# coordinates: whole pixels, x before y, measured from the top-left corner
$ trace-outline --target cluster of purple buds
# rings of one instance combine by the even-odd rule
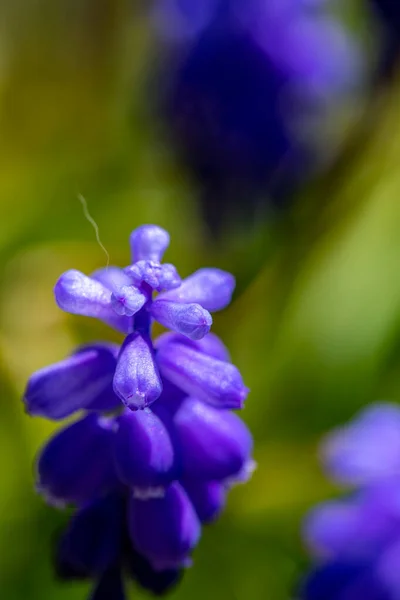
[[[55,435],[42,450],[37,462],[37,489],[51,503],[57,505],[74,504],[78,509],[61,541],[57,556],[58,572],[66,577],[92,577],[98,582],[93,598],[124,598],[122,570],[126,569],[140,585],[158,594],[165,591],[178,580],[181,569],[190,565],[192,552],[200,538],[202,524],[214,520],[223,508],[228,490],[236,482],[246,481],[252,470],[252,437],[246,426],[232,410],[241,408],[248,393],[238,369],[231,363],[226,348],[216,335],[209,332],[212,321],[210,312],[222,309],[230,302],[235,283],[232,274],[205,267],[182,281],[173,265],[160,262],[169,242],[169,235],[161,227],[141,226],[131,234],[132,264],[124,269],[109,267],[95,272],[89,277],[75,270],[64,272],[55,285],[55,297],[58,305],[67,312],[97,318],[117,329],[126,336],[121,346],[103,342],[80,347],[69,358],[33,373],[28,383],[24,399],[28,414],[59,420],[81,411],[78,419]],[[153,320],[174,331],[161,334],[153,344],[151,330]]]
[[[378,403],[364,410],[355,421],[333,433],[327,440],[323,448],[324,459],[327,470],[334,480],[349,487],[351,491],[346,498],[325,503],[313,510],[306,520],[304,530],[305,539],[315,559],[316,565],[303,584],[300,597],[304,600],[398,600],[400,596],[400,407],[389,403]]]

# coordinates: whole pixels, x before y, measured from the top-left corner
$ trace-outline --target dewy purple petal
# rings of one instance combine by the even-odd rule
[[[103,343],[84,347],[77,353],[64,360],[35,372],[29,380],[24,397],[27,412],[32,415],[44,417],[55,420],[62,419],[79,410],[91,408],[105,395],[109,396],[110,405],[114,405],[113,398],[112,382],[117,360],[118,349],[116,345]]]
[[[199,398],[219,408],[228,408],[235,409],[242,408],[248,391],[237,368],[233,365],[216,359],[193,349],[186,345],[178,343],[167,343],[161,345],[157,352],[157,360],[162,374],[173,383],[184,390],[188,394]]]
[[[55,298],[58,305],[62,310],[70,313],[99,319],[111,326],[125,333],[129,332],[131,325],[131,321],[126,317],[120,316],[116,314],[112,307],[110,290],[101,283],[88,277],[76,270],[70,270],[61,275],[54,288]]]
[[[153,318],[164,326],[177,332],[191,339],[196,340],[202,339],[209,331],[212,324],[212,318],[209,312],[201,307],[199,304],[182,304],[160,299],[153,302],[150,308],[150,312]]]
[[[130,243],[133,262],[136,262],[142,260],[147,260],[156,262],[160,262],[164,253],[168,247],[170,242],[170,237],[168,233],[160,227],[153,225],[143,225],[134,230],[130,237]]]
[[[226,307],[230,302],[235,286],[235,278],[230,273],[214,268],[204,268],[197,271],[190,276],[183,280],[181,286],[173,290],[164,293],[159,296],[160,299],[165,299],[176,302],[189,303],[197,303],[210,312],[218,311]]]
[[[151,404],[159,397],[162,391],[162,385],[157,366],[154,359],[152,347],[150,340],[144,336],[138,333],[132,333],[125,340],[120,352],[114,377],[114,390],[128,408],[134,409],[142,409]]]

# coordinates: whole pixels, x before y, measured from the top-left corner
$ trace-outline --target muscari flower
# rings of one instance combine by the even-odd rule
[[[379,403],[364,410],[355,421],[333,433],[324,444],[323,453],[326,469],[336,482],[350,486],[351,490],[347,497],[320,505],[309,514],[305,522],[304,537],[316,563],[314,568],[303,583],[300,596],[304,600],[398,600],[400,596],[400,407],[387,403]]]
[[[275,204],[280,204],[306,174],[315,170],[321,150],[316,148],[313,128],[328,116],[328,110],[349,92],[353,92],[360,81],[360,62],[355,48],[339,23],[325,13],[326,2],[310,0],[162,0],[156,3],[155,20],[160,37],[169,54],[168,59],[164,50],[161,72],[166,81],[161,112],[180,155],[199,184],[205,217],[210,227],[217,232],[236,212],[245,216],[259,207],[261,197],[268,193]]]
[[[252,473],[252,437],[246,426],[231,409],[241,407],[248,392],[237,369],[231,364],[227,350],[218,337],[209,332],[211,321],[210,311],[220,310],[229,303],[234,287],[233,276],[217,269],[201,269],[182,282],[174,266],[160,262],[169,241],[168,233],[156,226],[142,226],[130,235],[134,263],[123,269],[108,267],[88,277],[74,270],[64,273],[54,287],[57,304],[69,312],[98,318],[121,331],[126,337],[121,346],[103,342],[81,347],[67,359],[34,373],[28,382],[25,394],[25,407],[30,414],[57,420],[81,412],[79,418],[58,432],[43,448],[37,460],[37,490],[53,505],[73,504],[78,509],[59,544],[56,560],[57,572],[64,578],[92,578],[96,583],[91,599],[124,598],[123,574],[127,573],[141,586],[157,594],[164,593],[179,580],[182,569],[191,564],[191,555],[200,538],[202,524],[212,522],[223,509],[228,491],[233,484],[245,481]],[[151,341],[151,326],[154,319],[172,330]]]

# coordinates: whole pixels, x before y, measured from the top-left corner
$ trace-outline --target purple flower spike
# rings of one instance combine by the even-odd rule
[[[183,401],[173,417],[182,453],[183,469],[184,477],[199,480],[208,480],[221,481],[232,477],[241,471],[250,458],[253,446],[251,434],[242,420],[234,413],[224,410],[219,410],[196,399],[188,397]]]
[[[205,524],[212,522],[221,514],[226,502],[226,489],[224,485],[215,481],[198,481],[194,479],[183,480],[183,486],[191,501],[201,522]]]
[[[219,408],[229,408],[236,409],[241,408],[248,393],[248,389],[244,385],[241,375],[234,365],[216,359],[180,343],[167,343],[161,345],[157,354],[157,358],[162,374],[173,383],[182,389],[189,395],[195,396]]]
[[[144,496],[148,488],[161,489],[168,485],[178,478],[179,474],[177,457],[171,434],[171,423],[169,426],[149,409],[138,411],[127,411],[118,420],[118,430],[115,436],[115,454],[116,466],[119,477],[125,484],[138,490],[138,496]]]
[[[183,488],[178,483],[174,483],[167,489],[164,497],[145,500],[132,499],[130,509],[130,534],[133,543],[140,553],[144,555],[156,570],[162,570],[181,566],[186,562],[191,552],[196,545],[200,536],[201,530],[200,523],[194,509]]]
[[[118,349],[116,345],[103,343],[82,348],[78,353],[64,360],[35,372],[30,378],[25,392],[24,399],[26,410],[31,415],[40,416],[56,420],[62,419],[79,410],[90,408],[106,395],[108,395],[111,406],[115,405],[115,399],[112,388],[112,383]]]
[[[400,472],[400,407],[387,403],[379,403],[363,411],[354,423],[351,423],[335,432],[328,437],[323,448],[324,461],[329,472],[338,482],[357,485],[385,478]]]
[[[212,318],[209,312],[201,307],[199,304],[183,304],[167,301],[169,300],[156,300],[151,304],[150,312],[154,319],[166,327],[184,335],[193,340],[198,340],[202,338],[209,332],[212,322]]]
[[[168,247],[170,242],[170,237],[168,233],[160,227],[153,225],[143,225],[134,230],[130,237],[130,243],[133,261],[137,262],[141,260],[147,260],[156,262],[160,262],[164,253]]]
[[[132,333],[126,339],[122,347],[118,361],[114,377],[114,391],[129,408],[134,409],[142,409],[148,406],[158,398],[162,391],[162,384],[154,358],[150,340],[138,333]]]
[[[92,414],[76,422],[62,430],[52,438],[44,448],[39,457],[37,467],[38,479],[37,483],[38,491],[51,503],[72,503],[81,504],[98,497],[105,491],[112,489],[116,482],[112,458],[112,449],[111,445],[113,436],[112,421]]]
[[[235,279],[230,273],[214,268],[204,268],[197,271],[182,282],[181,286],[173,290],[163,293],[159,298],[166,299],[177,302],[186,303],[198,303],[204,308],[212,312],[220,310],[226,307],[230,302],[235,286]]]
[[[231,364],[228,352],[219,338],[209,332],[212,320],[209,310],[221,309],[229,301],[234,287],[234,277],[217,269],[203,269],[182,282],[174,265],[159,263],[169,243],[169,235],[157,226],[143,226],[132,233],[131,244],[135,262],[122,269],[113,266],[98,270],[88,277],[73,269],[64,273],[55,286],[55,296],[60,307],[70,312],[98,318],[124,332],[126,337],[120,346],[109,343],[96,343],[78,348],[73,355],[32,375],[27,385],[24,400],[28,413],[57,420],[82,411],[82,417],[57,433],[42,450],[37,462],[37,490],[51,503],[58,505],[75,504],[75,514],[57,548],[55,567],[60,579],[92,579],[91,600],[126,600],[122,575],[132,578],[139,587],[156,595],[163,595],[179,583],[185,567],[191,565],[191,554],[200,537],[201,524],[215,520],[224,507],[230,487],[249,478],[252,468],[252,438],[244,423],[228,409],[241,408],[248,392],[236,367]],[[151,333],[154,320],[173,331],[161,335],[153,344]]]
[[[109,325],[125,333],[129,332],[131,325],[130,320],[126,317],[122,317],[116,314],[112,307],[111,296],[111,291],[100,282],[90,278],[78,271],[71,269],[63,274],[57,282],[54,290],[56,302],[60,308],[69,313],[87,316],[97,318],[103,321]]]

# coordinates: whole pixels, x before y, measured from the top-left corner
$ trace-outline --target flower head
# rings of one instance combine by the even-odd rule
[[[395,600],[400,596],[400,407],[386,403],[380,403],[367,408],[353,422],[329,435],[323,447],[323,454],[328,471],[337,480],[353,487],[353,492],[346,499],[328,502],[317,507],[309,514],[305,522],[304,535],[308,546],[315,557],[317,564],[304,583],[301,597],[305,600]]]
[[[210,311],[220,310],[229,303],[235,285],[232,275],[216,269],[202,269],[181,282],[175,267],[160,262],[169,242],[167,232],[155,226],[143,226],[131,234],[133,263],[124,269],[113,267],[99,271],[88,277],[76,271],[69,271],[61,276],[55,287],[56,300],[61,307],[74,313],[99,318],[125,334],[122,345],[98,343],[79,348],[69,357],[32,375],[26,388],[25,405],[28,413],[56,420],[84,411],[74,421],[55,434],[40,452],[36,466],[37,488],[47,501],[58,506],[73,504],[77,510],[59,545],[56,560],[58,573],[64,578],[81,577],[95,579],[93,599],[125,598],[123,573],[156,594],[164,593],[179,580],[182,569],[190,565],[192,553],[200,538],[202,525],[215,519],[223,509],[230,487],[249,478],[253,467],[251,434],[240,418],[229,409],[241,407],[248,391],[222,342],[209,331],[211,320]],[[151,324],[154,319],[173,330],[151,342]]]
[[[201,350],[205,346],[198,345],[209,333],[212,322],[211,312],[220,310],[230,303],[235,283],[232,275],[219,269],[202,268],[182,281],[173,265],[160,262],[169,242],[168,233],[159,227],[150,225],[138,228],[131,235],[132,264],[123,269],[108,267],[87,276],[76,270],[69,270],[60,277],[55,286],[56,303],[67,312],[100,319],[126,335],[125,341],[120,348],[110,344],[99,344],[82,347],[69,358],[35,373],[29,381],[24,397],[28,413],[55,419],[65,417],[79,409],[116,408],[119,400],[132,410],[150,406],[161,395],[164,378],[172,381],[188,393],[199,392],[205,401],[226,408],[240,408],[247,394],[247,390],[237,369],[228,361],[219,359]],[[151,326],[153,319],[179,335],[167,338],[155,349],[151,340]]]

